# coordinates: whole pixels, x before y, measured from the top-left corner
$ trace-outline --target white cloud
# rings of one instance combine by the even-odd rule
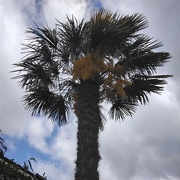
[[[36,148],[37,149],[41,152],[47,154],[45,153],[49,153],[49,147],[47,141],[48,138],[50,138],[52,131],[53,133],[54,128],[54,124],[49,120],[45,118],[32,118],[31,121],[28,126],[26,131],[26,135],[31,146]]]
[[[72,15],[78,19],[79,19],[83,18],[86,13],[87,4],[86,1],[82,0],[60,0],[62,1],[56,0],[47,0],[44,5],[43,8],[43,10],[48,26],[53,27],[54,27],[55,23],[57,23],[56,19],[60,21],[65,21],[67,14],[70,18]]]
[[[0,56],[0,93],[1,91],[0,97],[1,101],[0,106],[0,118],[1,128],[3,132],[9,134],[18,136],[22,136],[24,131],[25,121],[25,113],[24,113],[20,98],[22,94],[22,91],[18,89],[17,82],[11,80],[12,74],[9,72],[12,71],[12,64],[16,62],[20,59],[20,49],[21,51],[20,42],[21,44],[25,26],[25,24],[22,17],[18,7],[14,8],[12,1],[1,1],[0,8],[0,14],[2,18],[0,20],[1,25],[0,30],[1,41]]]
[[[67,164],[71,164],[72,166],[72,162],[74,162],[76,158],[76,125],[74,121],[67,125],[64,125],[66,126],[60,128],[57,135],[56,136],[53,140],[51,146],[53,153],[52,153],[55,158],[60,159],[65,161],[63,162],[67,162]],[[75,120],[75,117],[72,119]]]
[[[49,162],[42,162],[46,164],[42,164],[40,159],[36,158],[37,162],[38,163],[34,163],[33,167],[35,168],[37,172],[41,173],[45,171],[48,177],[48,179],[52,179],[56,177],[57,173],[56,172],[58,168],[59,176],[63,179],[69,179],[68,177],[72,177],[70,179],[72,179],[74,173],[75,165],[74,163],[76,158],[76,130],[75,117],[72,115],[70,116],[71,122],[63,127],[58,127],[56,128],[53,126],[58,124],[52,124],[52,122],[51,121],[46,119],[47,118],[32,118],[27,128],[26,133],[27,138],[30,145],[32,147],[36,148],[39,152],[43,153],[50,158],[49,167],[48,169],[47,164]]]
[[[150,104],[144,107],[140,107],[133,119],[126,119],[124,123],[119,124],[114,122],[109,122],[105,130],[101,136],[101,151],[103,159],[101,163],[101,171],[102,179],[107,180],[114,174],[114,177],[118,179],[134,179],[135,177],[139,177],[136,179],[159,179],[164,178],[168,179],[167,176],[172,176],[176,178],[180,177],[179,170],[175,167],[178,167],[180,162],[178,159],[177,161],[180,152],[179,131],[180,122],[178,121],[180,117],[180,113],[178,111],[178,107],[170,106],[171,102],[169,98],[169,93],[165,93],[161,96],[152,96],[151,99]],[[156,102],[162,102],[159,104]],[[173,118],[173,114],[175,115]],[[172,165],[174,162],[174,166]]]
[[[47,176],[47,179],[50,180],[60,179],[62,180],[73,179],[73,175],[72,173],[70,174],[69,172],[62,168],[63,164],[59,163],[58,164],[53,161],[43,161],[39,160],[35,163],[33,163],[33,168],[35,172],[40,172],[38,173],[42,176],[45,171],[45,176]]]
[[[56,133],[52,138],[51,134],[53,129],[52,123],[48,123],[51,121],[46,121],[46,122],[42,119],[38,119],[38,120],[34,118],[27,132],[28,139],[30,144],[41,152],[47,155],[49,160],[42,160],[38,158],[36,158],[37,163],[33,163],[33,167],[34,171],[40,173],[38,174],[43,174],[45,171],[47,178],[48,176],[48,180],[53,180],[57,178],[58,177],[63,180],[69,179],[73,179],[75,166],[74,162],[76,158],[76,128],[75,121],[74,121],[63,127],[61,127],[55,128],[57,132]],[[71,116],[71,121],[74,120],[74,116]],[[50,142],[46,140],[51,137],[51,138]]]

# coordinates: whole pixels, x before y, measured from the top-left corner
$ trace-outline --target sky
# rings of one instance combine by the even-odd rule
[[[57,19],[62,22],[66,22],[66,15],[74,15],[77,19],[88,18],[90,10],[101,7],[122,14],[142,13],[147,19],[150,25],[143,32],[165,44],[158,50],[169,52],[172,57],[166,65],[158,70],[158,74],[171,74],[175,77],[169,79],[162,95],[151,95],[149,105],[138,107],[136,114],[132,117],[126,118],[124,122],[110,120],[107,115],[107,120],[104,131],[100,132],[100,151],[102,159],[99,164],[100,180],[117,180],[121,179],[128,180],[180,180],[180,98],[179,94],[180,90],[180,51],[179,47],[180,37],[180,0],[174,0],[92,0],[4,0],[0,0],[0,37],[1,41],[0,50],[0,128],[3,133],[1,136],[6,142],[8,149],[5,156],[16,161],[21,165],[32,157],[36,159],[37,162],[32,163],[34,171],[42,175],[45,171],[48,180],[66,180],[73,179],[75,166],[74,162],[76,158],[76,118],[73,112],[70,116],[68,124],[62,127],[58,127],[58,125],[45,117],[32,117],[30,112],[25,111],[22,101],[23,91],[18,85],[17,81],[11,79],[15,74],[9,73],[15,69],[12,64],[21,60],[22,56],[22,44],[25,40],[27,36],[25,32],[28,27],[33,27],[33,21],[39,25],[46,26],[53,28]]]

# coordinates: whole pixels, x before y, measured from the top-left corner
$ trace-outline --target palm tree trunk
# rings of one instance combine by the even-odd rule
[[[75,112],[78,118],[78,123],[77,140],[78,138],[77,147],[77,156],[76,165],[75,180],[99,180],[98,163],[100,159],[100,157],[98,147],[99,147],[98,140],[99,131],[101,123],[101,120],[99,104],[99,85],[95,81],[89,80],[87,80],[82,82],[77,92],[77,98],[75,106]]]

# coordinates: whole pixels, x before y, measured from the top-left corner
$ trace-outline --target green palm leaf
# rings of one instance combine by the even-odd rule
[[[88,36],[88,29],[87,27],[88,23],[84,23],[84,20],[78,22],[76,18],[72,17],[72,19],[71,20],[68,16],[67,18],[67,23],[63,23],[58,21],[58,24],[57,24],[59,32],[58,33],[59,36],[61,40],[60,44],[60,49],[64,49],[63,50],[67,49],[68,52],[69,50],[70,61],[72,58],[76,58],[72,60],[75,60],[76,60],[81,53],[83,52],[84,54],[87,53],[86,44],[88,41],[89,40],[87,36]]]
[[[119,99],[115,100],[111,107],[109,112],[110,118],[117,120],[118,119],[124,120],[126,116],[131,116],[135,113],[137,105],[137,103],[133,101],[129,101],[125,98],[117,98]]]
[[[131,86],[127,86],[125,87],[125,91],[127,95],[128,99],[128,101],[138,101],[142,104],[145,104],[149,102],[148,95],[152,93],[160,94],[163,90],[163,85],[166,84],[165,78],[171,77],[173,76],[167,75],[150,76],[140,75],[135,75],[133,79],[132,80],[132,84]]]
[[[63,96],[55,94],[49,91],[50,90],[44,87],[40,87],[35,91],[29,93],[25,95],[23,100],[25,104],[26,109],[32,112],[32,115],[39,115],[44,114],[48,116],[48,118],[52,119],[53,121],[57,121],[59,125],[62,125],[67,123],[67,117],[69,105],[64,99]]]
[[[126,43],[129,39],[138,35],[135,35],[136,32],[147,27],[147,22],[143,15],[139,14],[135,14],[131,16],[120,16],[116,13],[112,13],[108,11],[104,10],[101,11],[97,13],[96,11],[95,11],[91,18],[90,25],[91,45],[94,50],[95,46],[97,51],[98,48],[101,54],[106,52],[106,54],[112,55],[114,56],[115,51],[122,51]]]
[[[148,37],[149,36],[139,35],[141,36],[137,36],[131,43],[127,43],[126,46],[121,54],[118,59],[119,59],[118,63],[116,63],[127,67],[130,71],[142,74],[152,75],[152,74],[156,73],[157,66],[158,67],[160,67],[164,65],[170,57],[171,57],[169,53],[161,52],[153,52],[153,50],[162,46],[162,43],[155,41],[151,40],[153,39]]]

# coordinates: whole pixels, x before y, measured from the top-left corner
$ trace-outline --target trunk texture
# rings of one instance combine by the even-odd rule
[[[77,146],[77,156],[76,165],[75,180],[99,180],[98,163],[100,159],[99,150],[98,138],[101,121],[100,111],[99,104],[99,85],[95,81],[87,80],[82,82],[78,90],[77,94],[77,98],[75,106],[75,112],[78,118],[78,122],[77,141],[78,139]]]

